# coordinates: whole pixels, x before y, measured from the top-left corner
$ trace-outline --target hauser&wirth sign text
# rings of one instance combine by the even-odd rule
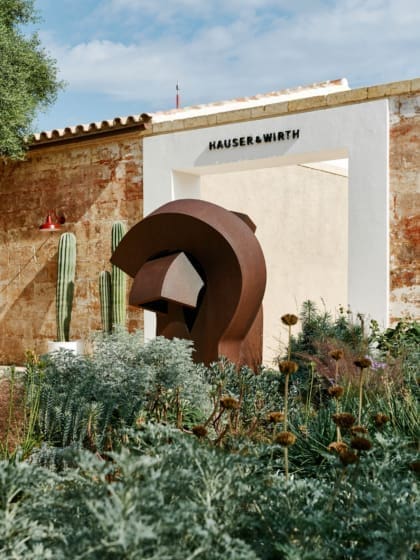
[[[292,130],[288,130],[273,132],[268,132],[257,135],[252,135],[237,137],[226,139],[220,139],[212,141],[209,141],[209,151],[215,150],[235,148],[248,146],[265,143],[281,142],[283,141],[299,139],[300,129],[294,129]]]

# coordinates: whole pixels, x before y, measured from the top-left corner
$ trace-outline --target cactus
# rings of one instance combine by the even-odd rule
[[[112,326],[117,324],[125,326],[126,318],[126,274],[113,264],[111,274],[106,271],[102,271],[99,276],[99,289],[101,305],[101,310],[102,330],[109,333],[112,329]],[[125,225],[119,221],[113,223],[112,227],[111,242],[111,251],[113,253],[126,232]]]
[[[113,265],[111,273],[112,305],[112,325],[116,325],[116,324],[125,326],[126,318],[126,275],[121,269]],[[126,232],[125,225],[121,222],[114,222],[112,226],[112,230],[111,251],[114,252]]]
[[[74,234],[66,232],[60,236],[58,251],[58,270],[57,275],[56,298],[57,341],[69,341],[69,336],[71,317],[74,289],[74,285],[76,262],[76,238]]]
[[[102,271],[99,276],[99,290],[101,309],[101,314],[102,330],[107,333],[111,332],[112,327],[112,323],[111,294],[111,274],[107,271]]]

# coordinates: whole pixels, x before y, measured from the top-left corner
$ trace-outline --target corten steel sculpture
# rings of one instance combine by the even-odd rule
[[[240,365],[247,364],[254,368],[262,362],[262,309],[261,304],[266,284],[266,271],[264,257],[260,246],[254,234],[255,226],[248,216],[231,212],[217,205],[197,199],[183,199],[167,203],[150,214],[131,229],[125,236],[112,256],[111,261],[134,279],[129,301],[133,305],[157,312],[157,335],[190,339],[194,342],[195,349],[194,358],[197,362],[209,363],[223,356]]]

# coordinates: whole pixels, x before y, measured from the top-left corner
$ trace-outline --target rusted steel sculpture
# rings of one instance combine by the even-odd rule
[[[129,304],[157,312],[157,335],[190,339],[194,342],[195,350],[194,359],[198,362],[210,363],[223,356],[239,365],[247,364],[254,368],[262,362],[262,309],[261,304],[266,284],[266,271],[263,253],[254,233],[255,227],[248,216],[232,212],[214,204],[196,199],[182,199],[165,204],[143,219],[127,233],[112,256],[112,263],[134,278]]]

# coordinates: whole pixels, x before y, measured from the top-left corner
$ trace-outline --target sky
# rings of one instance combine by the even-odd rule
[[[340,78],[347,78],[352,88],[420,77],[420,0],[34,0],[41,19],[36,28],[45,49],[57,62],[59,77],[67,83],[55,104],[37,118],[35,129],[40,131],[124,116],[170,109],[175,107],[175,85],[179,81],[182,107],[248,96]]]

